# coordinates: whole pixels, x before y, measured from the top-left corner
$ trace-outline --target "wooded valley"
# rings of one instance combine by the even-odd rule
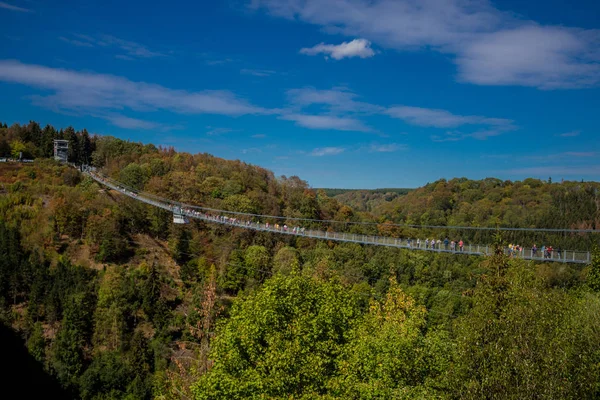
[[[33,163],[0,162],[0,322],[17,333],[32,356],[68,397],[88,399],[237,399],[254,398],[319,399],[460,398],[597,398],[600,394],[600,258],[598,233],[548,233],[498,230],[476,231],[455,227],[599,229],[600,225],[599,182],[503,181],[493,178],[440,180],[417,189],[390,194],[387,200],[364,191],[338,194],[314,190],[298,176],[280,177],[261,167],[204,154],[191,154],[67,128],[59,130],[32,122],[26,125],[0,126],[0,157],[31,158]],[[223,210],[316,220],[314,225],[326,229],[319,221],[332,220],[351,231],[403,238],[449,237],[489,244],[498,250],[489,257],[392,249],[252,231],[199,221],[175,226],[171,214],[109,191],[75,169],[52,160],[53,139],[69,140],[69,161],[75,164],[90,164],[131,187],[182,202]],[[590,265],[535,263],[507,257],[501,250],[506,243],[541,244],[594,251]]]

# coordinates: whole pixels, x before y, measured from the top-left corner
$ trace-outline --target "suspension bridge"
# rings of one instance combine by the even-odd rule
[[[136,190],[110,178],[89,169],[83,172],[100,184],[138,201],[172,212],[174,223],[188,223],[190,218],[213,223],[221,224],[259,231],[269,232],[342,242],[349,242],[367,245],[383,246],[442,253],[455,253],[467,255],[484,256],[489,255],[492,250],[489,245],[465,244],[460,248],[457,244],[455,249],[451,249],[439,242],[432,246],[429,242],[389,237],[310,229],[301,226],[289,227],[287,225],[271,224],[262,221],[270,220],[313,221],[311,220],[244,213],[213,209],[185,204]],[[548,253],[538,250],[522,248],[512,252],[507,248],[505,252],[517,258],[536,261],[585,264],[590,263],[591,256],[590,251],[555,250]]]

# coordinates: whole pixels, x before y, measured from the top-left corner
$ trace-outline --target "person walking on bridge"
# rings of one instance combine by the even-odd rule
[[[449,239],[446,237],[444,241],[445,250],[448,250],[449,243]]]
[[[462,239],[459,242],[459,246],[460,252],[463,252],[463,249],[464,243]]]

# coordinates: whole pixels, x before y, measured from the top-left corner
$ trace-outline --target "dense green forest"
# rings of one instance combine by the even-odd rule
[[[505,257],[500,250],[488,258],[328,242],[195,221],[183,226],[173,225],[170,214],[107,190],[75,169],[49,159],[55,137],[70,140],[69,160],[75,163],[90,163],[121,182],[171,199],[226,210],[334,221],[340,225],[362,221],[375,223],[365,227],[348,225],[349,229],[364,229],[400,237],[416,237],[421,233],[402,224],[538,227],[599,227],[598,183],[482,180],[441,180],[380,204],[373,211],[355,209],[296,177],[278,177],[260,167],[203,154],[194,155],[70,129],[58,130],[33,123],[0,127],[0,156],[23,152],[36,161],[30,164],[0,163],[0,321],[18,332],[32,357],[75,399],[114,399],[373,398],[597,398],[600,394],[600,254],[596,251],[590,266],[532,263]],[[589,248],[597,239],[593,235],[532,238],[518,238],[492,231],[486,236],[459,232],[501,247],[503,241],[543,239]]]
[[[393,200],[374,211],[381,219],[399,224],[440,226],[449,227],[455,226],[521,228],[539,228],[600,229],[600,184],[596,182],[580,182],[568,181],[557,183],[530,178],[522,181],[504,181],[494,178],[475,181],[464,178],[456,178],[447,181],[443,179],[412,191],[406,195]],[[574,233],[564,234],[517,232],[512,231],[506,238],[510,242],[530,246],[534,243],[544,243],[571,249],[588,249],[600,240],[599,234],[585,235]],[[459,236],[473,242],[484,243],[490,242],[495,231],[464,230],[448,228],[441,229],[442,235]]]
[[[363,192],[371,194],[385,194],[394,193],[400,195],[404,195],[414,189],[406,188],[390,188],[368,189],[349,189],[327,188],[323,188],[323,190],[328,197],[333,197],[347,193],[356,192]]]
[[[323,189],[327,196],[332,197],[339,201],[341,203],[347,205],[356,211],[375,213],[386,204],[399,197],[407,194],[411,189],[386,189],[364,190],[325,189]]]

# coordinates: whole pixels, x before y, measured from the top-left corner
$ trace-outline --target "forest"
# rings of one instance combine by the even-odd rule
[[[353,207],[352,201],[312,188],[298,176],[280,177],[261,167],[204,153],[192,154],[66,128],[42,127],[33,121],[25,125],[0,125],[0,157],[23,155],[34,163],[0,163],[0,323],[19,336],[28,354],[64,392],[64,397],[91,399],[283,399],[498,398],[591,399],[600,397],[600,256],[598,234],[533,234],[497,230],[469,231],[456,226],[599,229],[600,222],[599,182],[503,181],[493,178],[440,180],[366,207]],[[105,189],[73,167],[52,160],[52,140],[68,139],[71,164],[90,164],[131,187],[187,203],[225,210],[315,220],[346,227],[350,230],[400,237],[447,235],[488,243],[497,250],[489,257],[416,251],[328,241],[256,231],[193,220],[189,225],[173,225],[171,214]],[[574,249],[594,250],[590,265],[529,262],[505,256],[503,246],[518,241],[525,245],[546,242]],[[363,226],[351,222],[372,222]]]
[[[343,204],[347,205],[356,211],[366,211],[374,213],[384,205],[399,197],[408,193],[412,189],[386,189],[364,190],[323,189],[326,195],[334,198]]]

